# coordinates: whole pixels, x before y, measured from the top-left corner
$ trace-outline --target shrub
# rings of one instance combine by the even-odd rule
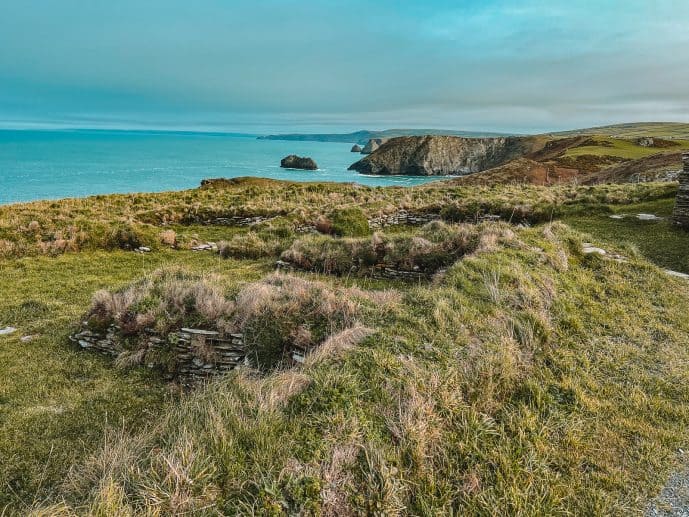
[[[111,230],[107,236],[105,244],[106,248],[115,249],[121,249],[128,250],[135,249],[143,245],[144,239],[143,233],[132,225],[121,225]]]
[[[339,236],[344,236],[359,237],[372,234],[371,233],[367,218],[361,208],[357,207],[353,207],[332,211],[328,218],[331,224],[332,229],[330,233]]]
[[[275,256],[279,254],[280,244],[279,240],[272,238],[265,239],[259,234],[251,231],[245,234],[240,234],[234,235],[230,241],[221,241],[218,245],[218,250],[221,257],[226,258],[239,258],[254,259],[271,256]]]
[[[165,230],[160,233],[160,241],[162,244],[175,248],[177,245],[177,233],[173,230]]]

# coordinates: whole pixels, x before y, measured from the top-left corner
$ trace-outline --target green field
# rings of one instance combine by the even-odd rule
[[[689,140],[674,140],[677,146],[661,149],[641,146],[631,140],[616,138],[609,138],[598,136],[592,138],[596,145],[587,145],[573,148],[568,150],[564,155],[574,157],[585,155],[590,155],[602,157],[607,156],[628,159],[637,159],[657,154],[660,152],[677,152],[689,149]]]
[[[5,241],[14,244],[0,264],[4,287],[0,308],[0,327],[11,324],[20,330],[0,340],[0,504],[10,514],[63,515],[278,514],[321,514],[340,509],[367,514],[628,514],[641,510],[677,464],[676,451],[689,440],[689,378],[683,365],[689,362],[686,282],[666,276],[657,266],[686,271],[689,236],[667,223],[610,219],[609,214],[647,212],[666,217],[672,206],[672,184],[552,188],[515,187],[473,188],[358,189],[347,186],[310,187],[269,184],[282,203],[283,215],[252,229],[182,222],[186,202],[199,211],[264,209],[261,194],[252,198],[244,184],[223,190],[134,196],[103,197],[95,202],[72,201],[2,208]],[[263,372],[242,372],[190,393],[180,392],[148,368],[117,369],[110,360],[77,350],[66,338],[88,308],[96,289],[120,289],[162,267],[183,266],[187,271],[212,274],[230,298],[268,277],[279,252],[289,247],[307,254],[319,251],[286,223],[303,221],[322,211],[324,197],[351,207],[345,218],[331,209],[325,214],[344,237],[319,237],[334,250],[344,242],[359,254],[372,237],[346,237],[360,232],[356,215],[391,204],[424,207],[444,205],[449,219],[476,213],[478,199],[486,209],[534,220],[530,229],[499,223],[449,227],[464,239],[463,256],[432,282],[374,280],[352,273],[333,275],[295,273],[293,301],[257,325],[271,332],[277,320],[318,315],[296,312],[302,289],[320,288],[324,299],[357,301],[352,309],[357,324],[370,328],[373,335],[357,340],[343,338],[301,368]],[[62,216],[78,213],[89,223],[78,251],[59,252],[34,240],[63,230]],[[403,261],[402,246],[411,245],[410,253],[443,261],[419,228],[397,227],[374,239],[397,243],[390,253]],[[143,255],[111,248],[110,233],[123,222],[155,251]],[[585,239],[629,257],[626,264],[580,254]],[[228,241],[230,258],[186,249],[196,241]],[[150,220],[152,210],[164,206],[171,225]],[[159,240],[160,232],[175,231],[177,250]],[[335,254],[325,257],[333,266],[349,257]]]
[[[689,139],[689,124],[683,123],[659,122],[641,122],[595,127],[591,128],[553,133],[556,135],[564,136],[581,135],[606,135],[618,138],[636,138],[646,136],[653,136],[661,138],[680,139],[686,140]]]

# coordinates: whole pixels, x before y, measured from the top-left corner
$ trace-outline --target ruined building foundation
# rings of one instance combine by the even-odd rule
[[[673,216],[674,221],[681,226],[689,230],[689,153],[683,153],[682,157],[683,169],[679,176],[679,188],[674,209]]]

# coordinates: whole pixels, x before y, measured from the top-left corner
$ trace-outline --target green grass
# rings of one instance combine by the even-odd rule
[[[652,202],[612,208],[612,213],[625,215],[624,220],[611,219],[607,214],[565,216],[564,220],[574,228],[591,236],[592,240],[604,247],[630,245],[650,261],[662,267],[682,272],[689,273],[689,232],[678,227],[671,220],[674,199],[665,199]],[[661,221],[641,221],[636,218],[637,213],[649,213],[665,218]]]
[[[10,504],[17,509],[42,498],[62,479],[70,466],[81,461],[100,444],[107,426],[133,430],[154,420],[168,403],[165,386],[145,369],[124,373],[114,370],[111,363],[95,355],[79,351],[67,341],[68,332],[88,307],[91,295],[97,289],[121,286],[165,264],[184,263],[186,267],[203,271],[218,271],[238,281],[255,278],[265,271],[264,263],[241,263],[223,260],[207,253],[169,252],[142,255],[126,252],[66,254],[56,258],[36,257],[0,262],[3,286],[0,302],[0,327],[11,325],[18,328],[18,333],[0,337],[0,450],[0,507]],[[28,335],[36,336],[34,340],[24,344],[19,338]]]
[[[361,344],[299,369],[258,378],[239,373],[166,407],[155,426],[122,435],[73,472],[60,492],[65,499],[43,509],[47,515],[70,509],[82,513],[128,513],[140,508],[155,514],[202,513],[278,515],[284,513],[318,514],[338,509],[368,514],[577,515],[634,513],[656,491],[674,464],[675,451],[689,440],[689,377],[684,366],[689,359],[686,285],[636,258],[625,264],[580,255],[580,236],[559,225],[517,231],[510,241],[461,260],[439,282],[400,288],[401,299],[365,309],[364,322],[378,332]],[[336,285],[338,278],[322,277]]]
[[[668,138],[689,140],[689,124],[684,123],[662,122],[641,122],[597,127],[586,129],[562,132],[555,134],[562,135],[573,135],[577,134],[590,135],[606,135],[618,138],[636,138],[646,136],[653,136],[663,138]]]
[[[639,513],[677,463],[676,450],[689,442],[689,331],[687,282],[664,275],[655,265],[688,271],[689,236],[664,223],[609,219],[609,214],[646,212],[669,216],[676,186],[665,184],[543,188],[527,187],[454,188],[440,184],[411,189],[370,189],[339,185],[300,185],[249,182],[220,189],[71,200],[0,208],[0,238],[18,246],[1,264],[4,297],[0,298],[0,326],[15,325],[20,332],[0,338],[0,503],[11,514],[61,515],[284,514],[316,515],[340,509],[362,514],[587,515]],[[368,214],[406,209],[445,208],[456,217],[486,210],[510,215],[516,213],[539,224],[529,229],[489,224],[477,228],[479,245],[432,281],[411,283],[303,273],[296,276],[325,283],[333,293],[356,300],[359,323],[375,331],[368,339],[340,333],[301,368],[266,373],[240,372],[191,393],[180,394],[147,369],[117,370],[110,361],[77,349],[65,339],[87,310],[94,290],[122,288],[163,266],[181,266],[192,272],[212,273],[232,292],[271,273],[273,258],[254,249],[244,260],[160,245],[150,254],[98,249],[110,224],[132,224],[155,240],[164,229],[173,229],[184,246],[194,240],[241,240],[249,230],[187,223],[191,214],[276,211],[281,219],[255,228],[257,249],[273,234],[283,248],[296,237],[290,225],[320,216],[324,206],[358,207]],[[41,257],[32,245],[76,223],[91,233],[79,251]],[[630,257],[626,264],[581,254],[581,241],[589,240]],[[293,308],[280,306],[271,319],[289,324]],[[390,242],[420,233],[418,229],[397,228]],[[546,223],[561,216],[570,227]],[[37,335],[33,342],[20,342],[22,335]],[[318,319],[318,333],[328,328]]]
[[[574,157],[586,155],[590,155],[602,157],[609,156],[627,159],[637,159],[657,154],[660,152],[678,152],[684,150],[689,149],[689,140],[674,140],[679,145],[661,149],[650,147],[639,146],[636,141],[618,138],[609,138],[598,136],[592,138],[598,144],[578,147],[569,150],[563,155],[566,157]]]

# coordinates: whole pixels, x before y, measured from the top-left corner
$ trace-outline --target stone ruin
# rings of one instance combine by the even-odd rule
[[[199,329],[183,328],[164,336],[149,329],[143,343],[132,354],[140,353],[149,369],[160,366],[146,358],[149,354],[154,355],[158,352],[166,352],[174,367],[173,371],[166,371],[167,380],[177,380],[183,385],[189,387],[216,376],[221,375],[247,363],[247,351],[242,334],[234,334],[222,335],[218,332]],[[78,332],[70,336],[70,340],[85,350],[91,350],[110,357],[116,358],[127,353],[120,335],[120,327],[111,324],[106,330],[93,330],[85,323]]]
[[[372,229],[376,229],[398,225],[422,225],[440,219],[441,217],[439,213],[413,213],[405,210],[401,210],[390,214],[383,214],[372,218],[368,220],[369,227]]]
[[[442,272],[444,270],[434,270],[430,271],[424,270],[418,267],[412,270],[398,269],[382,263],[373,267],[367,276],[371,278],[380,279],[410,281],[421,281],[431,279],[434,275]],[[283,271],[299,271],[314,272],[309,270],[304,270],[292,263],[284,260],[278,260],[276,263],[276,269]],[[357,270],[352,270],[352,273],[357,273]],[[294,356],[293,360],[297,360]]]
[[[683,169],[679,176],[679,188],[674,209],[673,216],[674,221],[685,229],[689,229],[689,153],[683,153],[682,157],[683,165]]]

